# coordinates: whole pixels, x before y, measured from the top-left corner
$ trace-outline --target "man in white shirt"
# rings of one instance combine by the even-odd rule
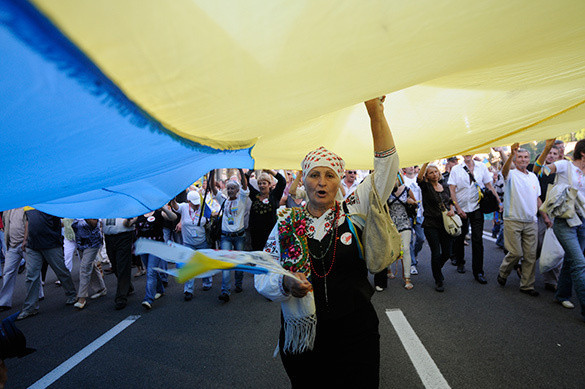
[[[417,175],[415,167],[405,167],[403,171],[404,184],[412,191],[415,198],[419,205],[416,218],[413,222],[413,230],[410,247],[411,261],[411,270],[410,272],[413,276],[418,274],[416,257],[422,248],[425,241],[424,231],[422,227],[423,220],[422,193],[417,181]]]
[[[353,193],[357,187],[359,183],[357,179],[357,171],[355,170],[347,170],[346,169],[344,178],[341,182],[344,192],[344,198],[347,199],[351,193]]]
[[[511,148],[511,154],[501,171],[505,181],[504,233],[505,245],[508,251],[501,264],[497,281],[502,286],[506,285],[507,278],[522,257],[522,275],[520,283],[520,291],[534,297],[540,294],[534,289],[536,253],[538,235],[537,214],[539,208],[542,203],[539,197],[541,193],[539,181],[535,174],[527,170],[530,159],[530,155],[527,150],[519,148],[519,144],[515,143]],[[517,169],[509,170],[513,159]]]
[[[462,220],[462,229],[463,233],[454,240],[454,246],[453,253],[455,257],[457,265],[457,269],[459,273],[465,273],[464,247],[465,233],[471,225],[472,257],[472,268],[475,279],[481,284],[488,283],[484,276],[483,263],[483,232],[484,216],[482,212],[479,208],[479,191],[485,187],[492,192],[500,204],[502,203],[492,185],[493,177],[484,164],[473,160],[473,155],[465,155],[463,164],[457,165],[452,168],[448,181],[451,197],[455,205],[458,214]]]

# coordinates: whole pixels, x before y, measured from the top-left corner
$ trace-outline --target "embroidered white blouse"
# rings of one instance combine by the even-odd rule
[[[399,164],[399,159],[394,149],[388,156],[374,158],[374,182],[382,201],[386,201],[389,197],[397,175]],[[255,287],[260,294],[273,301],[285,301],[291,296],[283,291],[282,282],[283,275],[268,273],[254,276]],[[357,214],[366,215],[369,207],[369,195],[372,189],[372,175],[369,175],[361,182],[353,193],[345,200],[350,214]],[[335,216],[333,207],[318,218],[311,216],[307,211],[307,237],[321,241],[330,229]],[[280,249],[278,227],[278,222],[270,233],[264,250],[280,261]],[[345,221],[345,212],[341,209],[337,225],[342,225]],[[363,219],[351,219],[363,230]],[[283,211],[290,212],[290,208]]]

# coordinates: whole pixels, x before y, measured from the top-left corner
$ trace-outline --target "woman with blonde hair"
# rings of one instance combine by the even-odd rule
[[[441,184],[442,175],[437,166],[433,164],[425,163],[419,172],[417,179],[418,184],[421,188],[424,213],[424,220],[422,226],[431,250],[431,263],[432,271],[435,282],[435,290],[438,292],[444,292],[444,279],[441,268],[449,258],[452,239],[444,227],[442,213],[443,210],[448,210],[448,215],[452,217],[455,213],[454,204],[450,197],[449,189],[445,187]]]
[[[278,208],[286,186],[286,180],[281,174],[273,170],[265,170],[257,177],[258,191],[253,186],[249,186],[250,192],[249,197],[252,202],[249,215],[249,228],[251,239],[251,244],[254,251],[262,250],[270,233],[276,222],[276,212]],[[273,176],[277,181],[275,188],[271,189]]]

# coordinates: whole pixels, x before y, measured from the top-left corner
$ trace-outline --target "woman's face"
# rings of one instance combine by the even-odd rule
[[[335,197],[340,186],[340,179],[331,168],[325,167],[314,167],[308,174],[305,180],[305,189],[310,202],[316,206],[323,207],[330,207],[334,205],[335,201]]]
[[[229,183],[227,186],[227,191],[228,197],[232,200],[234,200],[237,196],[239,192],[239,186],[233,183]]]
[[[433,166],[431,166],[427,168],[426,175],[427,180],[431,181],[432,182],[438,182],[441,176],[441,174],[437,168]]]
[[[264,195],[269,193],[270,189],[270,184],[268,181],[264,180],[259,180],[258,183],[258,185],[260,193]]]

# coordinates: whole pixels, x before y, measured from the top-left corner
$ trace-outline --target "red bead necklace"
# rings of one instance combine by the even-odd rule
[[[331,264],[328,270],[324,275],[320,275],[316,270],[313,263],[313,256],[309,249],[309,258],[312,274],[316,275],[319,278],[324,278],[328,276],[332,269],[335,262],[337,241],[338,225],[339,210],[336,201],[335,212],[335,216],[333,222],[335,226],[335,231],[333,239],[333,255],[332,259]]]

